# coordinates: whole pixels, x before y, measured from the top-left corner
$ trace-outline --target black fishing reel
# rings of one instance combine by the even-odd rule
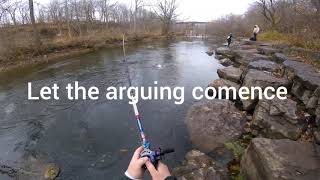
[[[148,157],[150,161],[155,167],[156,168],[157,168],[158,162],[158,161],[162,159],[162,157],[166,154],[173,153],[174,151],[175,150],[171,148],[162,150],[161,149],[160,147],[159,150],[156,150],[154,151],[147,148],[144,148],[144,149],[140,154],[141,159],[143,157]],[[145,166],[144,168],[146,168]]]

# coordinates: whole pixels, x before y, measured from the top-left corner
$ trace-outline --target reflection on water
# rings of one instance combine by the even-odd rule
[[[0,161],[14,167],[21,167],[29,171],[38,173],[46,163],[53,162],[59,165],[62,170],[60,175],[61,179],[116,179],[121,178],[133,151],[140,143],[132,110],[127,100],[111,101],[101,98],[96,101],[68,101],[64,90],[59,92],[60,101],[27,101],[27,82],[32,82],[34,92],[38,92],[42,86],[51,86],[56,82],[61,88],[74,81],[78,81],[84,87],[97,86],[101,91],[110,86],[128,86],[126,68],[122,61],[122,53],[121,48],[103,50],[78,57],[69,59],[48,65],[41,65],[15,72],[6,76],[2,75],[0,82]],[[151,86],[154,81],[158,81],[159,86],[184,86],[186,90],[186,95],[190,95],[191,89],[196,86],[204,87],[217,77],[216,70],[220,66],[215,59],[204,54],[209,48],[201,41],[181,41],[177,42],[160,42],[144,45],[128,47],[128,61],[130,74],[134,86]],[[162,101],[140,101],[138,105],[142,115],[146,133],[154,148],[163,147],[174,147],[176,152],[168,156],[166,160],[170,167],[180,163],[186,153],[191,147],[184,121],[188,109],[194,101],[190,96],[186,96],[184,105],[175,105],[173,101],[166,100]]]

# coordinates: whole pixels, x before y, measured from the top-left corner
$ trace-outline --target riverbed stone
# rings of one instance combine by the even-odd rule
[[[264,55],[258,54],[258,51],[255,49],[250,49],[248,50],[235,50],[235,55],[233,59],[237,64],[244,65],[248,65],[250,62],[260,60],[269,60],[269,57]]]
[[[286,78],[278,78],[273,76],[269,73],[261,71],[256,70],[254,69],[250,69],[246,75],[243,82],[242,86],[251,89],[251,87],[260,87],[264,90],[267,87],[273,87],[276,89],[281,86],[288,87],[290,83]],[[255,95],[254,99],[249,98],[248,100],[242,100],[243,105],[243,109],[247,111],[254,109],[255,106],[258,100],[258,93],[255,93]]]
[[[315,111],[316,119],[316,124],[320,129],[320,100],[319,98],[318,105]]]
[[[209,86],[210,87],[214,87],[216,91],[216,97],[219,98],[219,87],[226,87],[231,88],[229,87],[234,87],[236,91],[235,90],[236,95],[235,98],[234,97],[232,93],[230,93],[230,98],[228,99],[233,99],[237,99],[237,93],[240,87],[240,85],[228,80],[224,79],[217,79],[213,81]],[[226,97],[226,92],[224,91],[220,91],[222,92],[221,97],[223,99],[227,98]],[[208,94],[210,96],[214,96],[213,91],[209,91]]]
[[[240,50],[234,50],[235,56],[240,58],[249,56],[253,54],[257,54],[260,52],[256,50],[258,49],[250,49],[244,50],[238,49]]]
[[[280,65],[274,62],[266,60],[257,60],[259,61],[250,62],[248,66],[249,69],[254,69],[262,71],[275,72],[280,72],[282,68],[281,67]]]
[[[217,148],[224,147],[224,143],[238,139],[243,131],[246,118],[246,113],[238,110],[232,102],[228,100],[219,100],[217,99],[215,100],[200,102],[192,106],[188,113],[186,120],[187,127],[189,132],[192,143],[200,150],[206,153],[212,151]]]
[[[219,169],[215,167],[215,163],[213,159],[199,150],[191,150],[186,154],[185,158],[186,160],[181,164],[183,165],[175,168],[174,168],[172,173],[177,179],[186,180],[220,180],[227,179],[226,175],[226,170]]]
[[[224,58],[219,61],[221,65],[222,64],[224,66],[230,66],[234,64],[233,61],[232,61],[228,58]]]
[[[220,60],[224,59],[224,56],[222,55],[215,54],[215,59]]]
[[[316,143],[320,145],[320,132],[319,131],[315,131],[314,134],[314,139]]]
[[[284,138],[288,138],[293,140],[297,140],[300,136],[302,132],[301,128],[298,125],[297,107],[297,103],[290,99],[281,100],[276,97],[272,100],[268,100],[264,99],[259,101],[254,111],[252,124],[258,128],[263,136],[265,137],[279,139]]]
[[[310,90],[314,90],[320,86],[320,74],[312,65],[306,64],[302,62],[291,60],[287,60],[283,63],[287,70],[288,70],[293,72],[295,76],[296,80],[302,82],[302,84],[305,88]]]
[[[208,51],[206,51],[206,53],[208,56],[212,56],[214,53],[214,51],[210,50]]]
[[[275,62],[282,63],[287,60],[288,60],[288,57],[286,56],[282,53],[276,53],[273,55],[273,59]]]
[[[241,170],[247,180],[318,180],[320,176],[320,146],[307,142],[302,142],[294,141],[287,139],[276,140],[261,138],[254,138],[251,142],[249,146],[246,150],[242,158],[241,163]]]
[[[51,163],[53,164],[49,164],[46,169],[45,172],[44,177],[46,177],[44,178],[48,180],[52,180],[56,179],[56,178],[59,174],[60,173],[60,169],[58,165]]]
[[[256,47],[252,45],[242,45],[241,44],[240,49],[245,50],[255,49]]]
[[[216,54],[218,55],[222,55],[226,57],[233,57],[234,55],[234,51],[231,49],[227,47],[220,47],[216,49]]]
[[[293,85],[291,89],[291,93],[294,95],[306,105],[306,108],[311,111],[312,115],[315,112],[319,105],[318,101],[319,103],[320,95],[320,73],[312,65],[306,64],[305,63],[293,60],[287,60],[283,63],[286,69],[285,72],[286,76],[293,81]],[[317,118],[319,117],[316,114]]]
[[[259,44],[258,43],[258,41],[252,41],[248,39],[241,39],[240,42],[241,45],[250,45],[251,46]]]
[[[228,67],[226,68],[218,69],[217,72],[220,78],[223,78],[231,81],[236,83],[240,83],[241,77],[243,73],[243,72],[240,68],[232,67]]]
[[[269,56],[274,55],[276,53],[281,53],[281,50],[280,49],[276,49],[271,47],[266,46],[264,47],[258,47],[257,49],[261,55],[262,54]]]

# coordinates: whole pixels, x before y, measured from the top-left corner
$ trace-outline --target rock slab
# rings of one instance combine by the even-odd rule
[[[186,155],[186,161],[183,162],[182,166],[178,167],[173,170],[173,175],[179,180],[210,180],[222,180],[227,179],[226,174],[225,176],[226,172],[219,170],[214,166],[214,160],[210,157],[203,153],[197,150],[190,150]]]
[[[228,100],[212,100],[198,103],[192,106],[188,113],[186,121],[187,126],[190,136],[192,143],[200,150],[206,153],[212,151],[217,148],[223,147],[226,142],[232,141],[240,137],[241,133],[243,132],[244,124],[246,120],[246,113],[240,111],[235,107],[233,103]]]
[[[262,71],[275,72],[280,72],[281,70],[281,66],[278,64],[274,62],[266,60],[260,60],[256,61],[249,63],[248,68],[250,69],[254,69]]]
[[[320,146],[311,143],[294,141],[286,139],[276,140],[267,139],[263,138],[256,138],[252,140],[249,146],[246,150],[242,158],[241,163],[241,169],[247,180],[318,180],[320,176]]]
[[[246,75],[242,86],[244,87],[248,87],[249,89],[252,87],[260,87],[263,89],[270,86],[270,87],[274,87],[275,89],[281,86],[288,87],[290,83],[286,78],[278,78],[273,76],[269,73],[252,69],[250,69]],[[252,110],[255,106],[258,100],[258,96],[257,98],[258,93],[255,93],[254,99],[249,98],[248,100],[242,100],[243,105],[243,109],[249,111],[247,110]]]
[[[236,83],[240,83],[240,82],[242,75],[243,71],[239,68],[232,67],[228,67],[226,68],[218,69],[217,72],[220,78],[223,78],[231,81]]]
[[[221,94],[220,94],[219,90],[219,86],[220,88],[224,87],[231,88],[229,87],[234,87],[234,93],[230,90],[229,98],[230,100],[239,98],[237,94],[240,87],[241,86],[231,81],[224,79],[217,79],[213,81],[208,87],[214,87],[216,94],[211,90],[208,91],[208,95],[210,96],[214,96],[215,94],[216,98],[223,99],[226,99],[226,91],[221,91]],[[219,97],[221,96],[221,98]]]
[[[253,117],[253,125],[257,126],[264,137],[280,139],[284,138],[288,138],[294,140],[298,139],[302,132],[298,125],[297,107],[297,103],[290,99],[281,100],[277,98],[272,99],[274,100],[266,100],[264,99],[259,101],[258,105],[256,106],[255,111]]]

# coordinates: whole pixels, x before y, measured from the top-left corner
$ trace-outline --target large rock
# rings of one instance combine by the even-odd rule
[[[244,50],[238,49],[240,50],[234,50],[234,52],[236,56],[236,57],[243,58],[241,57],[246,57],[250,56],[254,54],[258,54],[259,52],[258,53],[257,49],[250,49]]]
[[[215,50],[217,51],[215,51],[217,55],[222,55],[226,57],[233,57],[234,55],[234,51],[231,49],[227,47],[220,47]]]
[[[247,180],[319,180],[320,174],[320,146],[311,143],[294,141],[286,139],[279,140],[275,140],[260,138],[254,138],[251,142],[244,155],[241,161],[241,169]]]
[[[230,90],[230,98],[228,99],[237,99],[237,93],[240,87],[241,86],[231,81],[224,79],[216,79],[208,86],[210,87],[214,87],[216,91],[216,97],[219,98],[219,87],[226,87],[231,88],[229,87],[234,87],[236,91],[235,92],[235,98],[234,95]],[[226,99],[226,91],[221,91],[221,97],[222,99]],[[209,91],[208,93],[210,96],[214,96],[213,91]]]
[[[290,83],[287,79],[283,78],[277,78],[273,76],[269,73],[252,69],[250,69],[246,75],[243,82],[242,86],[247,87],[250,89],[252,88],[250,87],[260,87],[263,89],[270,86],[270,87],[274,87],[275,89],[281,86],[288,87]],[[249,98],[248,100],[242,100],[243,105],[243,109],[247,111],[252,110],[255,106],[258,100],[258,93],[255,93],[254,99]]]
[[[273,60],[279,63],[283,63],[284,61],[288,60],[288,57],[286,56],[282,53],[275,53],[273,56]]]
[[[320,126],[320,99],[318,102],[318,106],[315,112],[316,118],[316,123],[319,128]]]
[[[316,115],[318,120],[319,118],[320,120],[320,114],[319,116],[317,112],[320,107],[320,74],[312,65],[306,64],[302,62],[290,60],[285,60],[284,65],[286,69],[286,74],[288,78],[293,80],[293,85],[291,91],[295,96],[305,104],[309,112]]]
[[[227,179],[226,174],[227,174],[226,170],[219,169],[215,167],[215,163],[213,159],[205,154],[197,150],[190,150],[186,155],[186,159],[180,167],[176,167],[173,171],[173,175],[178,179],[185,180],[220,180]]]
[[[267,47],[260,47],[256,49],[260,52],[259,53],[269,56],[272,55],[276,53],[281,53],[281,50],[280,49],[276,49],[271,47],[265,46]]]
[[[250,45],[251,46],[259,44],[258,43],[258,41],[252,41],[248,39],[241,39],[240,42],[241,45]]]
[[[217,148],[223,147],[226,142],[232,141],[240,137],[240,136],[243,131],[244,125],[246,118],[246,114],[235,107],[233,103],[227,100],[214,100],[206,102],[201,102],[192,106],[188,113],[186,121],[187,126],[190,136],[191,140],[196,147],[200,150],[204,152],[208,152],[212,151]]]
[[[295,78],[299,81],[303,83],[301,84],[306,88],[310,90],[314,90],[318,87],[320,86],[320,74],[312,65],[306,64],[302,62],[290,60],[286,60],[283,64],[287,69],[288,70],[294,73],[295,76],[293,77]]]
[[[270,57],[263,55],[257,53],[259,52],[255,49],[250,49],[248,50],[236,50],[234,51],[235,55],[233,59],[235,62],[241,65],[248,65],[250,62],[260,60],[268,60],[269,58]]]
[[[282,68],[281,67],[280,65],[274,62],[266,60],[257,60],[259,61],[250,62],[248,68],[250,69],[254,69],[262,71],[275,72],[280,72]]]
[[[220,64],[222,64],[224,66],[230,66],[234,64],[233,61],[232,61],[228,58],[224,58],[220,60],[219,59]]]
[[[232,67],[228,67],[226,68],[218,69],[217,72],[220,78],[223,78],[231,81],[236,83],[240,83],[241,78],[243,71],[239,68]]]
[[[215,59],[220,60],[224,59],[225,57],[222,55],[215,54]]]
[[[296,114],[297,112],[297,103],[291,99],[281,100],[277,98],[272,99],[274,100],[260,100],[258,104],[255,109],[253,117],[253,122],[252,120],[253,125],[257,126],[264,137],[281,139],[282,138],[287,138],[297,140],[301,134],[301,130],[298,125],[298,118]]]

